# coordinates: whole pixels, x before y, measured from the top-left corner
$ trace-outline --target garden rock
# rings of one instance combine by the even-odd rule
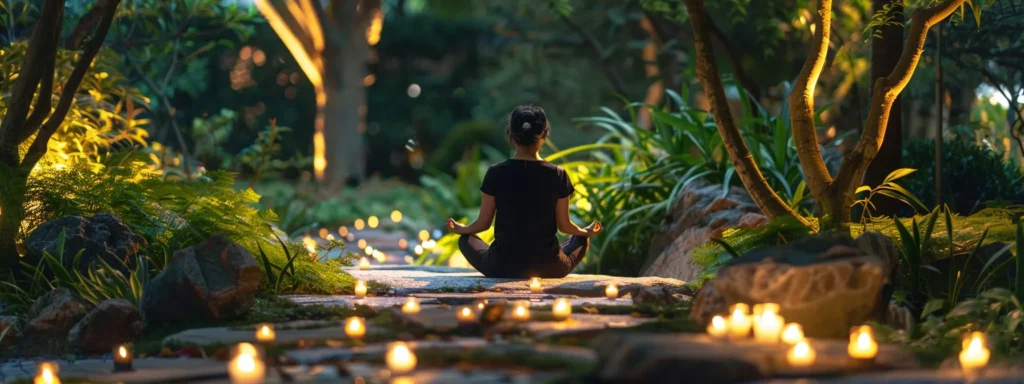
[[[851,327],[873,319],[873,314],[877,313],[884,283],[888,280],[891,268],[888,260],[877,254],[866,253],[863,249],[875,249],[863,243],[868,242],[881,246],[886,240],[873,236],[858,243],[847,236],[822,235],[800,239],[786,245],[754,249],[731,261],[720,269],[717,277],[708,284],[715,288],[699,294],[691,315],[701,322],[707,322],[712,315],[726,312],[727,306],[737,303],[754,304],[768,302],[780,304],[782,314],[787,320],[802,324],[807,335],[813,337],[846,337]]]
[[[724,197],[722,186],[701,181],[696,181],[682,189],[672,207],[667,223],[652,240],[647,261],[641,272],[641,276],[656,276],[676,278],[688,282],[699,280],[702,268],[690,258],[694,249],[704,245],[711,239],[720,237],[725,230],[732,228],[751,228],[761,226],[768,221],[741,187],[732,187]]]
[[[22,327],[20,319],[15,316],[0,316],[0,349],[15,345],[21,338]]]
[[[37,265],[45,252],[55,256],[57,252],[57,244],[61,231],[65,232],[64,255],[64,266],[69,269],[76,269],[84,274],[90,265],[98,260],[102,260],[114,268],[125,274],[134,269],[135,257],[141,247],[146,245],[145,239],[135,233],[116,216],[109,214],[98,214],[90,218],[78,216],[66,216],[44,223],[31,233],[26,242],[28,253],[25,260],[28,264]],[[75,265],[75,256],[81,253]]]
[[[26,333],[33,334],[64,337],[71,329],[78,322],[88,313],[92,305],[79,297],[69,289],[60,287],[42,296],[34,302],[29,311],[29,319],[26,329]]]
[[[633,297],[633,305],[651,304],[658,305],[670,305],[688,301],[691,297],[693,293],[686,289],[685,294],[680,290],[675,290],[668,287],[649,287],[639,290]]]
[[[111,351],[115,346],[131,341],[141,334],[143,329],[141,318],[134,304],[124,299],[109,299],[101,302],[71,329],[68,336],[68,344],[72,349],[86,353],[102,353]]]
[[[247,313],[254,304],[256,291],[263,275],[256,261],[246,249],[220,235],[215,235],[206,242],[177,251],[164,270],[147,285],[142,302],[143,313],[149,323],[159,324],[186,321],[231,319]]]

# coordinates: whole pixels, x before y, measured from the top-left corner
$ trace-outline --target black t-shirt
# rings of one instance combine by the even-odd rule
[[[560,250],[557,237],[556,208],[557,200],[571,195],[574,187],[565,170],[546,161],[534,161],[511,159],[489,167],[481,187],[482,192],[495,197],[496,202],[495,239],[490,248],[490,254],[496,256],[503,265],[524,267],[541,265],[557,261]]]

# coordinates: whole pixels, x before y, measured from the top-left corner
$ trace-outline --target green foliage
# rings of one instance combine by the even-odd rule
[[[882,183],[873,188],[865,185],[857,188],[855,195],[867,192],[867,194],[864,198],[854,201],[852,207],[860,206],[862,208],[861,223],[863,224],[872,217],[875,206],[872,201],[875,195],[881,195],[889,197],[901,202],[916,210],[919,208],[925,209],[925,207],[915,195],[898,184],[896,180],[911,174],[915,172],[915,169],[905,168],[900,168],[892,172],[884,179]]]
[[[730,260],[742,253],[752,249],[767,246],[780,245],[815,233],[816,222],[811,217],[812,225],[808,227],[791,216],[775,219],[760,227],[741,230],[737,229],[729,229],[723,232],[719,240],[710,242],[691,251],[691,258],[695,264],[701,267],[700,280],[694,283],[699,286],[708,280],[714,277],[718,269]]]
[[[902,180],[902,185],[929,206],[934,206],[942,203],[949,204],[954,211],[963,214],[971,214],[984,206],[997,207],[999,205],[985,204],[993,201],[1014,204],[1024,203],[1024,176],[1019,169],[1011,164],[1004,163],[1000,154],[987,148],[976,146],[963,140],[948,140],[944,142],[942,158],[943,180],[945,202],[935,202],[934,179],[935,166],[934,157],[934,143],[930,140],[914,140],[904,147],[904,166],[921,171]]]

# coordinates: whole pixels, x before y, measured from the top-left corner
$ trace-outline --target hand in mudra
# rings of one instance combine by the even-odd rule
[[[447,221],[446,225],[449,231],[458,234],[462,234],[461,230],[466,226],[456,222],[454,219],[450,218]]]
[[[603,228],[602,224],[598,221],[594,221],[589,225],[583,228],[587,231],[589,237],[593,236],[600,232]]]

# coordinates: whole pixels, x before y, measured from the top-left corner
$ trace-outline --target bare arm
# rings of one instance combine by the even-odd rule
[[[481,206],[478,217],[474,222],[468,225],[462,225],[456,222],[452,219],[448,219],[448,226],[449,230],[457,234],[464,235],[471,235],[485,231],[491,227],[494,217],[496,209],[495,200],[494,196],[482,192]]]
[[[556,219],[558,230],[563,233],[575,236],[590,237],[600,232],[602,228],[601,223],[596,221],[584,228],[581,228],[574,224],[571,219],[569,213],[569,197],[561,198],[557,201],[556,210]]]

